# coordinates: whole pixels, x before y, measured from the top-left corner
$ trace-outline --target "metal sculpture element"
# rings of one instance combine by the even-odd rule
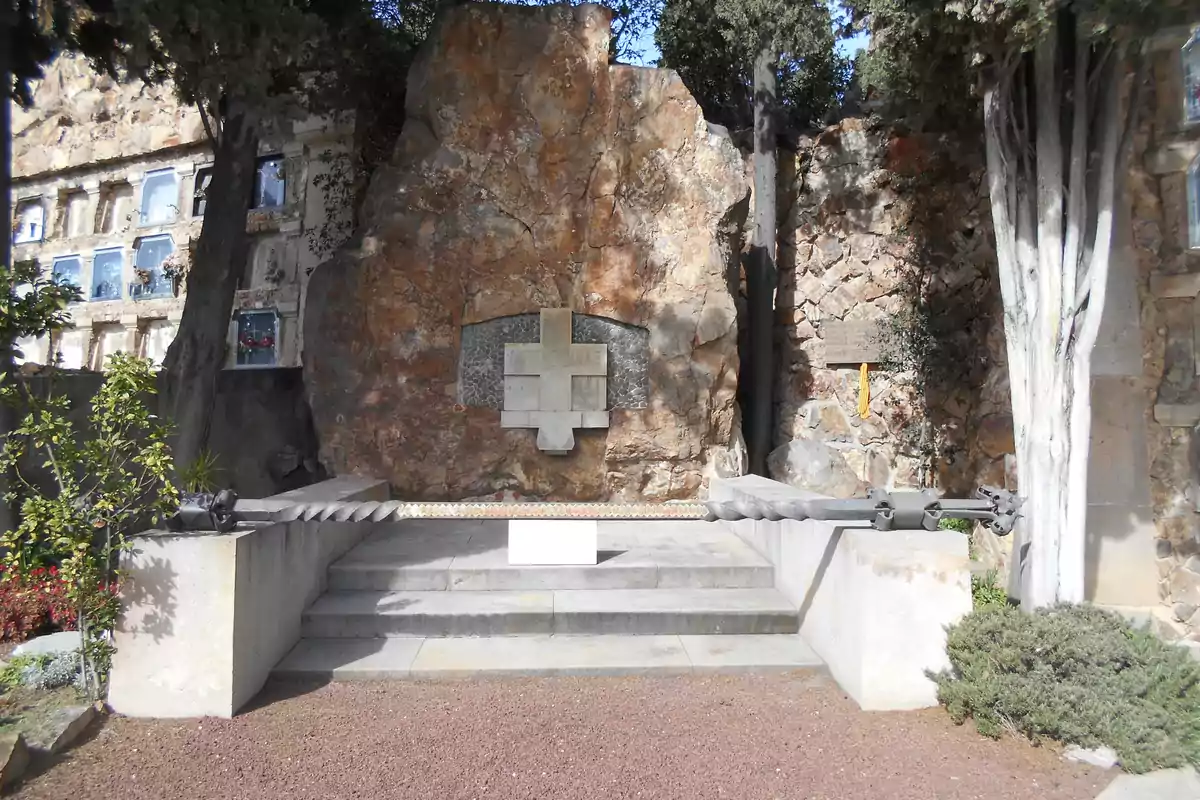
[[[876,530],[937,530],[942,519],[964,519],[980,521],[995,534],[1003,536],[1011,532],[1017,518],[1018,498],[1010,492],[992,487],[979,487],[974,500],[942,499],[932,490],[891,492],[875,489],[870,490],[866,499],[841,500],[820,498],[767,501],[756,498],[747,498],[725,502],[709,502],[705,504],[713,517],[728,521],[743,519],[792,520],[824,520],[869,521]]]
[[[436,503],[389,501],[306,503],[290,506],[272,515],[278,521],[396,521],[415,518],[436,519],[580,519],[635,520],[676,519],[714,521],[806,519],[825,520],[868,521],[877,530],[937,529],[941,520],[954,518],[980,521],[994,533],[1003,537],[1011,532],[1018,515],[1019,500],[1009,491],[981,486],[974,499],[940,499],[934,490],[889,492],[871,489],[867,498],[843,500],[822,498],[769,501],[749,497],[736,500],[653,504],[565,503]]]
[[[181,498],[179,510],[168,522],[169,527],[176,530],[195,531],[215,531],[223,533],[231,531],[239,521],[235,509],[238,498],[237,493],[230,489],[223,489],[214,494],[205,493],[185,495]]]

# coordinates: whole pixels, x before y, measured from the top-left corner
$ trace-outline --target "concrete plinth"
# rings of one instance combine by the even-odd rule
[[[776,566],[776,587],[799,607],[801,637],[811,645],[844,690],[865,710],[912,709],[936,705],[936,686],[925,674],[950,666],[945,650],[946,628],[972,611],[967,538],[953,531],[876,531],[864,524],[785,520],[778,522],[747,520],[732,524],[735,531]],[[714,480],[710,495],[715,500],[809,498],[818,496],[761,477]]]
[[[115,631],[115,646],[108,700],[114,710],[127,716],[156,717],[231,716],[258,691],[274,666],[299,640],[303,611],[325,590],[327,566],[364,538],[371,523],[329,522],[267,523],[228,533],[150,531],[136,538],[133,550],[121,559],[127,578],[122,587],[122,614]],[[311,487],[312,500],[387,500],[388,484],[368,479],[340,478]],[[307,502],[306,489],[287,493],[286,503]]]

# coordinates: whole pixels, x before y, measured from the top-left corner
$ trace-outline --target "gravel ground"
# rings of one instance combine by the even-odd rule
[[[796,674],[665,678],[583,678],[313,685],[283,682],[270,684],[251,710],[232,720],[145,721],[115,718],[49,770],[26,781],[15,797],[77,800],[270,798],[307,800],[419,798],[425,800],[548,798],[727,798],[734,800],[1002,799],[1093,800],[1113,774],[1062,762],[1055,751],[1011,739],[994,742],[978,736],[969,726],[955,727],[942,711],[863,714],[827,679]]]

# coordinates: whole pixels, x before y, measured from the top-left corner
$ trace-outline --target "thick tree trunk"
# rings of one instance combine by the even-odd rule
[[[746,419],[748,429],[747,444],[750,473],[767,475],[767,457],[771,448],[774,424],[774,313],[776,214],[776,144],[775,121],[776,82],[775,67],[778,59],[770,48],[763,48],[755,62],[754,72],[754,232],[746,272],[749,327],[749,387]]]
[[[225,362],[228,329],[239,278],[244,268],[247,249],[246,215],[253,188],[260,122],[254,110],[231,98],[217,145],[207,207],[194,259],[188,273],[185,304],[180,327],[170,347],[164,363],[165,381],[162,393],[164,412],[175,423],[174,454],[178,466],[191,464],[206,448],[218,378]]]
[[[1061,53],[1057,34],[1051,34],[1031,54],[1015,55],[1009,64],[1000,66],[985,94],[984,113],[988,171],[1004,316],[1022,516],[1016,535],[1009,591],[1028,609],[1084,599],[1088,459],[1091,430],[1091,359],[1103,310],[1111,250],[1117,174],[1124,161],[1122,118],[1136,113],[1137,92],[1125,110],[1120,107],[1120,61],[1114,52],[1095,53],[1081,34]],[[1059,21],[1075,29],[1075,19],[1064,15]],[[1070,120],[1069,136],[1061,123]]]

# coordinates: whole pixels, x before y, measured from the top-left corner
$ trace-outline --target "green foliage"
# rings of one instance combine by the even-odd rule
[[[108,5],[102,0],[16,0],[7,45],[11,59],[11,73],[6,77],[10,80],[11,96],[17,104],[26,107],[32,105],[31,82],[43,76],[42,67],[63,49],[80,51],[99,65],[108,64],[117,52],[121,34],[110,17],[95,12],[98,7]]]
[[[217,457],[210,451],[204,449],[195,460],[178,470],[178,482],[182,491],[189,493],[212,493],[217,489],[218,477],[221,471],[217,464]]]
[[[940,520],[938,525],[939,529],[954,531],[969,535],[973,528],[973,522],[966,519],[946,517]]]
[[[994,606],[1007,606],[1009,602],[1008,592],[999,582],[999,576],[996,570],[990,570],[983,575],[971,575],[973,607],[977,609]]]
[[[753,0],[747,3],[730,0],[666,0],[655,36],[662,55],[659,65],[675,69],[702,107],[707,119],[735,130],[749,128],[753,123],[753,64],[760,46],[767,43],[780,54],[777,70],[780,121],[800,130],[821,124],[849,84],[850,62],[834,53],[835,38],[828,9],[823,3],[794,3],[783,0]]]
[[[33,261],[17,262],[11,268],[0,263],[0,281],[4,282],[0,295],[0,348],[15,348],[15,341],[21,338],[40,336],[64,326],[69,319],[68,304],[81,299],[81,292],[74,285],[58,281],[49,276]],[[21,354],[13,349],[13,356]]]
[[[859,83],[876,98],[898,104],[940,127],[957,127],[966,117],[974,121],[979,85],[991,81],[995,67],[1009,63],[1018,54],[1028,52],[1041,37],[1049,35],[1065,17],[1078,20],[1080,33],[1094,44],[1135,42],[1168,25],[1186,23],[1188,14],[1196,15],[1193,0],[1049,0],[1035,3],[1025,0],[933,2],[926,0],[844,0],[855,26],[871,30],[873,46],[861,54],[857,64]]]
[[[1164,643],[1145,629],[1133,629],[1117,615],[1089,606],[1062,606],[1026,613],[1006,605],[990,605],[980,608],[949,630],[947,647],[953,670],[934,676],[940,701],[958,724],[972,717],[980,732],[995,739],[1005,730],[1037,741],[1047,738],[1088,748],[1106,745],[1116,750],[1126,770],[1133,772],[1200,764],[1200,666],[1183,649]]]
[[[94,698],[101,694],[111,655],[110,636],[118,611],[116,566],[119,553],[129,547],[126,536],[132,526],[151,524],[177,508],[178,496],[169,479],[174,467],[166,440],[167,429],[148,409],[144,399],[155,393],[156,381],[148,361],[117,353],[109,359],[104,383],[92,399],[87,430],[77,430],[69,420],[70,405],[64,396],[35,397],[18,383],[5,389],[6,400],[23,402],[29,411],[0,447],[0,469],[10,470],[17,480],[5,499],[20,503],[20,523],[1,537],[6,571],[21,576],[39,567],[31,562],[30,553],[45,553],[58,562],[58,574],[67,586],[67,596],[78,611],[78,627],[83,636],[87,670],[84,683]],[[55,485],[48,493],[25,479],[18,468],[21,458],[41,458]]]
[[[47,656],[27,655],[21,655],[10,658],[0,669],[0,686],[9,689],[22,685],[25,673],[29,668],[38,666],[47,660]]]
[[[212,114],[220,107],[222,99],[229,94],[259,109],[265,119],[280,111],[279,100],[296,86],[307,55],[321,32],[319,20],[305,9],[305,4],[282,0],[258,0],[250,4],[233,0],[125,0],[113,6],[113,18],[127,34],[127,46],[123,53],[126,65],[154,80],[171,79],[182,102],[199,103]]]

